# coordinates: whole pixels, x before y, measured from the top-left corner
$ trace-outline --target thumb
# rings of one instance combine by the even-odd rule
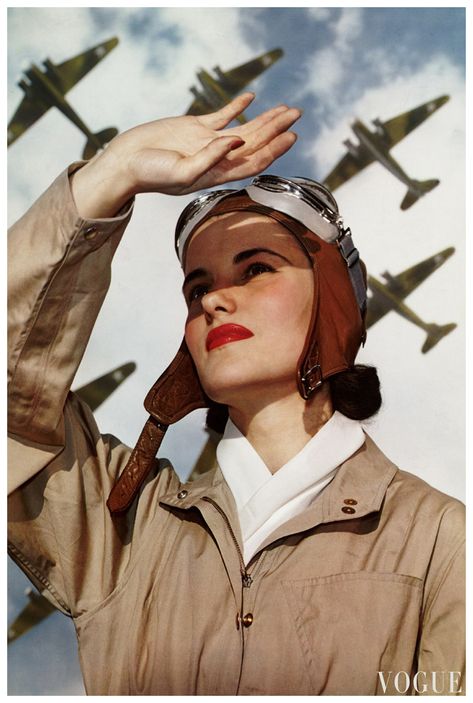
[[[235,136],[227,136],[214,139],[193,155],[186,158],[185,162],[187,181],[192,184],[204,174],[215,166],[233,150],[245,144],[244,140]]]

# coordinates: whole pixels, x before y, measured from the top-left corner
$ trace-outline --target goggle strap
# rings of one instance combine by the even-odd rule
[[[347,265],[348,271],[359,308],[363,317],[366,310],[367,303],[366,288],[362,269],[361,267],[359,253],[354,244],[350,229],[346,228],[337,241],[340,251]]]

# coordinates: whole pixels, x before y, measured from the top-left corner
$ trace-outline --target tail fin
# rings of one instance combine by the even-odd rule
[[[118,130],[114,127],[110,127],[94,134],[92,136],[87,142],[84,148],[82,156],[83,159],[87,160],[93,157],[97,151],[109,142],[118,134]]]
[[[452,331],[457,327],[456,323],[452,323],[441,326],[435,324],[429,325],[428,331],[428,335],[422,347],[422,353],[426,353],[434,346],[445,336]]]
[[[437,179],[430,179],[432,180],[420,181],[413,180],[400,206],[402,210],[405,210],[412,206],[419,198],[430,191],[438,185],[440,181]]]

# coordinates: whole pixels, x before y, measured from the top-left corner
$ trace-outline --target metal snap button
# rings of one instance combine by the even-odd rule
[[[347,514],[353,514],[357,511],[354,508],[346,506],[341,507],[341,511]]]
[[[344,503],[347,505],[357,505],[358,501],[352,498],[348,498],[344,500]]]
[[[187,497],[188,493],[188,491],[184,489],[180,491],[177,496],[179,500],[180,499],[183,499]]]
[[[94,226],[90,226],[84,230],[84,238],[87,240],[93,239],[96,236],[97,232],[97,228]]]
[[[243,626],[247,628],[250,627],[253,622],[253,615],[252,613],[248,613],[242,617],[242,622]]]

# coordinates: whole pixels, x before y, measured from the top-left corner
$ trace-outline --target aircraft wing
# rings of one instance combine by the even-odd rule
[[[335,189],[351,178],[368,165],[373,162],[373,158],[370,154],[367,149],[360,149],[359,156],[355,157],[350,152],[346,153],[328,175],[323,179],[323,183],[331,190]]]
[[[220,79],[223,88],[229,92],[236,94],[249,84],[253,80],[275,63],[283,54],[283,50],[278,48],[266,53],[248,62],[228,71],[222,72]]]
[[[438,109],[449,100],[449,95],[444,95],[427,102],[413,109],[399,115],[385,122],[381,123],[381,128],[384,133],[387,147],[390,149],[400,141],[430,116]]]
[[[368,296],[366,320],[365,323],[367,329],[377,322],[393,308],[393,305],[389,299],[378,292],[374,284],[376,280],[369,276],[368,277],[368,286],[369,292]]]
[[[368,302],[368,309],[366,323],[368,328],[383,317],[386,313],[395,308],[396,299],[401,302],[454,253],[454,247],[450,247],[401,272],[397,276],[392,276],[387,272],[383,273],[384,283],[380,285],[372,277],[368,276],[368,283],[371,293]],[[381,287],[386,288],[386,295],[381,291]]]
[[[28,588],[26,594],[30,600],[22,610],[8,629],[8,643],[12,642],[31,629],[56,610],[52,604],[43,596]]]
[[[64,95],[93,68],[118,44],[118,38],[114,37],[109,40],[98,45],[60,64],[53,64],[47,60],[45,63],[46,68],[45,72],[48,77]]]
[[[92,411],[96,410],[118,387],[136,368],[135,362],[130,362],[114,369],[106,374],[79,388],[75,392],[82,400],[88,404]]]
[[[39,98],[34,100],[24,97],[13,116],[8,125],[7,133],[8,141],[8,146],[12,143],[43,115],[50,107],[50,104],[43,102]]]
[[[378,120],[373,121],[388,151],[450,99],[445,95],[437,98],[399,115],[385,122]],[[367,166],[375,160],[367,149],[360,144],[357,155],[347,152],[327,176],[323,180],[329,189],[334,190]]]
[[[203,96],[198,98],[196,97],[185,114],[190,115],[204,115],[216,109],[212,106]]]

